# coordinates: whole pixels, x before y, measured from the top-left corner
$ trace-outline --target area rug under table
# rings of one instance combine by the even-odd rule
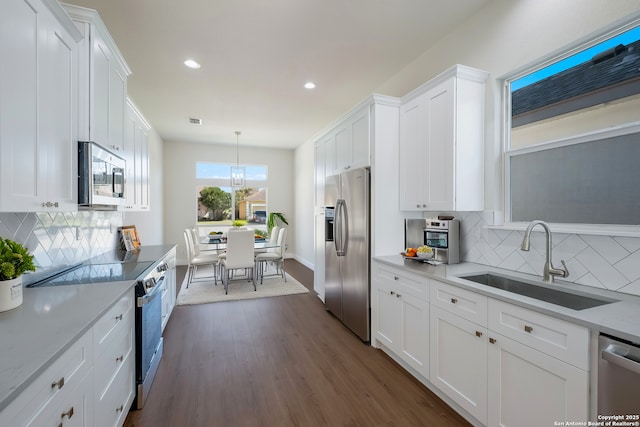
[[[263,283],[256,282],[257,291],[254,291],[252,282],[245,280],[232,280],[229,284],[226,296],[222,283],[218,279],[218,284],[215,286],[213,280],[205,280],[192,282],[187,289],[185,281],[177,298],[177,305],[190,305],[210,303],[216,302],[279,296],[307,293],[308,289],[296,280],[287,274],[287,282],[280,276],[264,277]]]

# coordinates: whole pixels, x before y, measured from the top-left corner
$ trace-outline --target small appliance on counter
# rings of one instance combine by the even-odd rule
[[[445,217],[448,219],[440,219],[438,218],[428,219],[405,219],[405,248],[427,245],[434,250],[434,260],[446,264],[455,264],[459,262],[459,245],[460,221],[451,217]]]

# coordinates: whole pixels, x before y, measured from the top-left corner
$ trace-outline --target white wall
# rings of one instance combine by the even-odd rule
[[[138,212],[125,212],[124,217],[124,223],[127,225],[135,225],[143,245],[152,245],[176,243],[163,239],[163,220],[164,216],[163,203],[163,141],[153,128],[149,134],[149,181],[150,189],[149,210]]]
[[[236,145],[188,143],[175,141],[164,141],[163,167],[164,189],[164,243],[178,243],[178,261],[184,264],[186,257],[183,234],[185,228],[195,226],[197,219],[197,182],[195,176],[195,166],[197,161],[229,163],[236,163]],[[287,256],[296,256],[297,215],[294,209],[294,150],[270,149],[240,146],[240,163],[268,165],[268,210],[284,213],[289,223],[289,232],[287,236],[288,252]]]

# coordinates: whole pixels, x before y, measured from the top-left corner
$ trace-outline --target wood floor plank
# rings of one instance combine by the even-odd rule
[[[222,426],[468,426],[466,422],[449,407],[382,352],[363,343],[327,311],[312,290],[313,273],[300,264],[287,259],[287,271],[312,291],[308,294],[176,307],[165,331],[164,354],[144,409],[130,412],[125,423],[125,427]]]

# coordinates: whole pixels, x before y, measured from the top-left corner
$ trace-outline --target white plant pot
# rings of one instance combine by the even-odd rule
[[[13,309],[21,305],[23,301],[23,293],[22,278],[21,276],[14,279],[2,281],[0,281],[0,312],[2,312]]]

